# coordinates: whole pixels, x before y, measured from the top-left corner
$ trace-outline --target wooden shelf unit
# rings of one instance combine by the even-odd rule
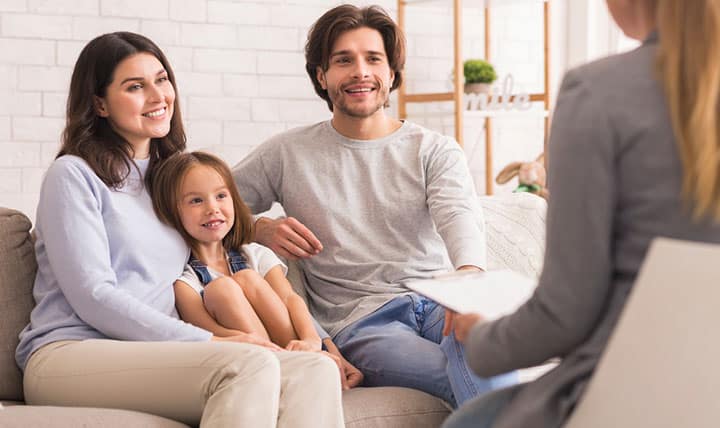
[[[442,93],[407,94],[404,83],[398,89],[398,111],[400,119],[407,119],[407,103],[443,102],[454,101],[454,115],[455,137],[458,143],[463,147],[464,116],[465,108],[463,97],[463,86],[460,82],[464,82],[463,69],[462,42],[462,0],[452,0],[453,7],[453,92]],[[530,102],[543,102],[545,111],[550,112],[550,97],[549,90],[550,84],[549,61],[550,55],[549,30],[550,0],[527,0],[528,3],[543,3],[543,42],[544,64],[544,87],[543,92],[530,94]],[[486,194],[493,194],[493,160],[492,115],[488,114],[485,118],[485,128]],[[484,52],[486,61],[491,61],[491,22],[490,11],[492,0],[482,0],[484,7]],[[414,3],[425,2],[429,0],[397,0],[398,25],[404,32],[406,7]],[[544,121],[544,136],[543,149],[546,145],[549,133],[550,115],[546,113]]]

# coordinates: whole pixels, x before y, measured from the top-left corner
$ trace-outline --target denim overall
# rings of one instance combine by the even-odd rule
[[[196,258],[191,253],[188,263],[201,281],[203,285],[207,285],[212,279],[212,278],[206,265]],[[231,249],[228,253],[228,263],[230,268],[231,274],[233,274],[241,270],[248,268],[245,257],[239,252]]]

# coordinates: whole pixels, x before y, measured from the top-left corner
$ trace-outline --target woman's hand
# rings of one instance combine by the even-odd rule
[[[251,344],[261,346],[276,352],[283,351],[283,348],[262,337],[251,334],[237,331],[237,333],[231,336],[220,337],[218,336],[214,336],[210,339],[213,341],[220,341]]]
[[[453,329],[456,339],[463,344],[466,341],[471,329],[478,323],[486,321],[481,314],[459,314],[455,313],[452,317]]]
[[[304,351],[311,352],[315,351],[316,352],[321,350],[321,345],[320,341],[306,340],[292,340],[286,345],[285,349],[289,351]]]

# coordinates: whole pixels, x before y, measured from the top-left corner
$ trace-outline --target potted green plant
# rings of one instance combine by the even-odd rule
[[[490,85],[498,78],[493,65],[486,61],[481,59],[469,59],[464,62],[464,72],[465,82],[464,89],[465,93],[490,93]]]

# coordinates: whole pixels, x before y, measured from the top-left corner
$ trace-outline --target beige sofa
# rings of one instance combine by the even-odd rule
[[[36,266],[33,248],[30,237],[31,221],[21,213],[7,208],[0,208],[0,427],[81,427],[187,427],[181,423],[157,416],[137,412],[113,409],[31,406],[23,405],[22,375],[15,363],[14,354],[20,330],[27,324],[33,304],[32,289]],[[488,261],[490,269],[510,268],[531,276],[537,275],[541,268],[544,239],[545,201],[530,194],[513,194],[500,197],[481,197],[488,233]],[[442,401],[423,392],[405,388],[386,387],[382,388],[356,388],[345,393],[343,403],[347,427],[438,427],[450,412],[447,405]]]

